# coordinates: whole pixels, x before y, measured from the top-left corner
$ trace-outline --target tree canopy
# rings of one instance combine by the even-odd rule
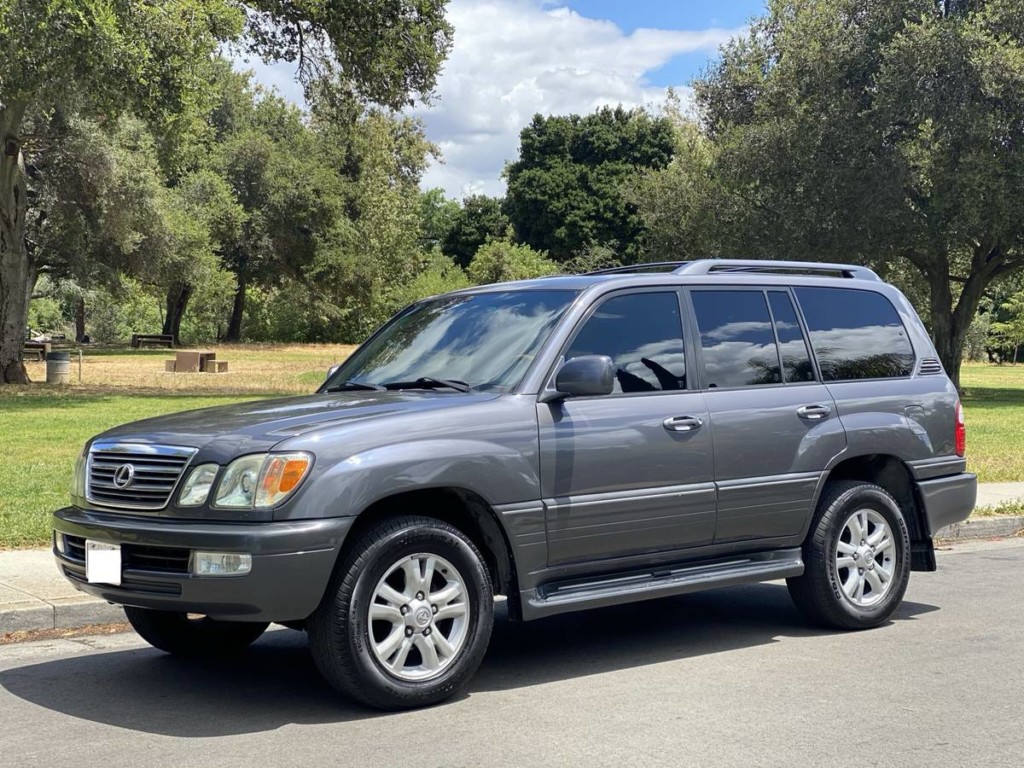
[[[633,204],[623,194],[623,185],[639,169],[662,169],[670,162],[673,150],[672,122],[664,116],[653,116],[644,109],[628,110],[621,108],[602,108],[590,115],[538,116],[521,132],[520,157],[505,168],[508,187],[504,207],[519,240],[535,249],[548,252],[552,258],[563,263],[593,244],[610,245],[628,258],[634,254],[634,245],[642,225]]]
[[[171,179],[189,172],[196,155],[193,149],[206,127],[215,98],[215,52],[223,43],[233,43],[266,59],[298,61],[300,78],[308,92],[343,114],[358,116],[368,103],[395,109],[415,98],[428,98],[451,43],[452,29],[443,16],[446,0],[176,0],[148,3],[123,0],[0,0],[0,48],[6,55],[0,83],[0,383],[27,381],[20,354],[29,301],[41,266],[30,232],[47,212],[34,207],[49,180],[44,173],[50,156],[61,151],[67,136],[62,130],[34,133],[36,126],[61,126],[74,115],[111,128],[120,114],[128,112],[143,120],[153,136],[161,172]],[[168,294],[168,310],[175,303]]]

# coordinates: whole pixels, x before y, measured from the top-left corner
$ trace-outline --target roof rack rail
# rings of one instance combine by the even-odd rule
[[[595,275],[625,273],[631,273],[651,271],[662,271],[667,273],[676,272],[681,268],[689,264],[696,263],[689,261],[667,261],[663,262],[653,262],[598,269],[584,273],[586,275]]]
[[[826,276],[830,275],[850,279],[858,279],[880,281],[879,276],[871,269],[858,265],[816,262],[722,259],[703,259],[695,261],[684,262],[673,272],[677,274],[692,275],[704,275],[713,273],[772,274],[783,274],[813,276]]]

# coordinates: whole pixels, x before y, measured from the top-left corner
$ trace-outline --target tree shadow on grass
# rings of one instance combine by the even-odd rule
[[[175,659],[148,648],[63,658],[0,672],[0,687],[18,698],[65,715],[146,733],[185,737],[209,737],[270,731],[287,724],[341,723],[390,716],[357,706],[329,689],[319,675],[308,652],[304,633],[284,631],[269,633],[237,659],[207,663]],[[763,584],[602,609],[522,624],[510,623],[501,607],[487,658],[465,694],[515,689],[775,643],[786,637],[823,637],[833,633],[809,627],[790,602],[784,586]],[[904,602],[895,620],[905,621],[938,609],[926,604]]]
[[[1024,389],[987,387],[967,387],[964,392],[963,401],[965,408],[973,410],[997,409],[1019,407],[1024,409]]]
[[[157,399],[180,404],[179,410],[188,410],[197,406],[189,401],[204,400],[203,406],[234,403],[246,400],[269,399],[296,395],[291,393],[240,391],[235,392],[213,391],[181,391],[156,388],[125,388],[103,387],[66,389],[33,385],[29,387],[22,387],[17,390],[0,391],[0,415],[26,413],[55,408],[86,408],[108,405],[113,398],[134,398]]]

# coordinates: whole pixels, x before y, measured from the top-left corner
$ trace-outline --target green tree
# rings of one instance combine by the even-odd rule
[[[999,346],[1013,349],[1012,361],[1015,365],[1018,361],[1019,349],[1024,342],[1024,292],[1017,292],[1000,305],[1000,311],[1001,319],[991,323],[989,327],[990,338]]]
[[[710,155],[648,181],[644,217],[662,220],[661,242],[697,243],[714,255],[855,261],[875,266],[886,277],[915,271],[925,290],[927,322],[946,370],[958,384],[963,343],[986,288],[1024,265],[1024,121],[1024,10],[1018,0],[981,0],[955,3],[918,0],[773,0],[747,36],[730,41],[712,70],[694,86]],[[676,205],[714,214],[707,218],[684,215],[673,229],[666,214],[674,195]]]
[[[40,149],[32,145],[33,137],[23,131],[26,118],[59,110],[69,114],[83,111],[108,117],[131,105],[144,117],[171,129],[174,115],[188,114],[203,91],[201,77],[203,66],[221,39],[235,36],[241,30],[242,14],[234,3],[199,0],[169,0],[158,5],[118,0],[3,0],[0,4],[0,49],[6,53],[0,80],[0,314],[0,383],[28,381],[19,356],[28,303],[39,270],[32,244],[25,240],[29,206],[27,168],[36,164]]]
[[[482,195],[471,195],[464,199],[442,243],[442,251],[453,259],[462,268],[467,268],[480,247],[490,240],[503,237],[510,225],[510,221],[503,211],[501,199]]]
[[[330,96],[336,103],[369,101],[397,109],[416,95],[427,98],[451,43],[451,27],[444,21],[445,0],[251,0],[163,0],[157,4],[129,0],[0,0],[0,49],[7,54],[0,77],[0,383],[28,381],[19,357],[28,304],[39,269],[32,243],[26,237],[31,207],[29,169],[42,165],[41,156],[58,149],[35,141],[25,122],[59,113],[108,120],[129,109],[146,121],[160,140],[162,166],[170,173],[182,169],[195,154],[189,151],[197,120],[207,113],[210,91],[210,57],[222,42],[238,40],[244,26],[247,32],[244,44],[262,58],[297,61],[301,82]]]
[[[421,193],[419,200],[420,224],[421,231],[420,242],[420,249],[425,252],[441,249],[460,216],[461,208],[457,201],[446,198],[443,190],[439,188],[434,188]]]
[[[512,243],[512,234],[510,230],[502,240],[492,240],[483,245],[475,255],[467,271],[468,279],[476,285],[528,279],[559,273],[559,265],[546,257],[544,253],[535,250],[526,245]]]
[[[505,168],[508,187],[504,206],[519,241],[549,253],[554,260],[564,262],[583,251],[590,243],[618,244],[621,258],[632,259],[637,251],[634,244],[641,231],[641,221],[622,187],[641,169],[666,167],[673,153],[673,127],[666,116],[653,116],[643,109],[604,108],[586,116],[575,115],[548,117],[538,116],[521,132],[520,158]]]

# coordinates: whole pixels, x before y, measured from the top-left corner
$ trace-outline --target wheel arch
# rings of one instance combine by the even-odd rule
[[[483,497],[471,490],[455,486],[442,486],[400,491],[376,500],[359,513],[339,553],[339,562],[343,561],[348,552],[361,539],[363,534],[381,521],[397,516],[415,514],[443,521],[458,529],[468,537],[482,554],[496,594],[502,594],[507,597],[510,616],[519,618],[519,586],[509,538],[496,512]]]
[[[911,542],[911,566],[913,571],[932,571],[936,569],[934,550],[924,513],[924,506],[910,467],[897,456],[883,453],[874,453],[845,458],[827,472],[818,490],[815,501],[815,505],[829,482],[840,480],[856,480],[880,486],[893,496],[904,515]]]

